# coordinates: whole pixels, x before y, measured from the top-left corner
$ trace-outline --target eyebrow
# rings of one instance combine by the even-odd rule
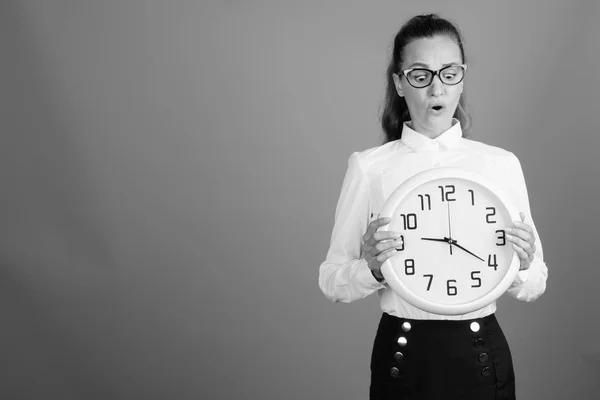
[[[412,64],[407,68],[420,67],[429,68],[431,67],[427,64],[419,62],[417,62]],[[451,65],[457,65],[461,63],[455,62],[450,62],[452,63],[443,64],[442,67],[445,67]]]

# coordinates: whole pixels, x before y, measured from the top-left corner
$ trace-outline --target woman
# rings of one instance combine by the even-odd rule
[[[382,314],[372,350],[370,399],[515,399],[515,380],[511,354],[505,337],[495,317],[496,303],[464,315],[435,315],[414,307],[395,294],[386,283],[380,269],[383,262],[395,254],[400,232],[376,230],[392,221],[388,218],[377,218],[387,198],[400,183],[414,174],[430,168],[454,166],[479,171],[498,171],[490,174],[508,193],[520,211],[521,221],[515,221],[512,229],[507,229],[507,237],[520,258],[520,270],[507,293],[518,300],[532,302],[545,291],[548,270],[543,260],[542,247],[531,216],[527,191],[520,164],[514,153],[465,138],[462,129],[467,129],[470,121],[465,111],[463,88],[467,67],[460,33],[453,24],[433,14],[414,17],[403,26],[395,37],[393,52],[387,72],[388,85],[382,124],[387,140],[383,145],[350,155],[337,207],[329,251],[319,270],[319,286],[327,298],[334,302],[351,302],[378,292]],[[411,341],[400,349],[397,339],[411,330]],[[473,341],[472,322],[477,322],[481,328]]]

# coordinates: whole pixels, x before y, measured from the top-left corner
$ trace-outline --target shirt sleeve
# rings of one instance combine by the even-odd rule
[[[547,265],[544,261],[542,244],[531,214],[527,189],[521,165],[517,157],[512,153],[511,162],[512,195],[518,211],[525,213],[525,218],[524,222],[532,227],[535,235],[535,244],[536,250],[534,254],[534,258],[528,270],[519,271],[515,279],[507,291],[509,296],[521,301],[531,302],[537,299],[545,292],[548,273]]]
[[[327,298],[333,302],[341,302],[348,303],[365,297],[385,287],[384,282],[378,282],[372,274],[366,261],[361,256],[362,237],[366,231],[369,221],[370,197],[370,191],[368,179],[361,166],[359,153],[353,152],[349,158],[347,168],[336,208],[334,224],[329,247],[325,261],[319,266],[319,287]]]

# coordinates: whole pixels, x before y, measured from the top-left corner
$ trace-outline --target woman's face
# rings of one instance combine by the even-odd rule
[[[400,96],[405,98],[413,124],[413,129],[433,139],[451,127],[453,116],[463,90],[463,81],[455,85],[447,85],[441,82],[439,76],[435,76],[431,84],[423,88],[416,88],[410,85],[401,73],[393,75],[397,92]],[[424,68],[436,71],[450,64],[463,64],[459,47],[449,36],[440,35],[429,38],[421,38],[412,41],[404,47],[403,61],[400,71],[415,67]],[[438,111],[432,108],[436,105],[443,105],[442,109]]]

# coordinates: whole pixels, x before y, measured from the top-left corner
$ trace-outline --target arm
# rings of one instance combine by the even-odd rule
[[[361,253],[362,237],[366,231],[369,221],[370,193],[368,180],[360,164],[359,154],[355,152],[349,157],[348,166],[343,182],[341,192],[336,208],[334,225],[329,248],[326,259],[319,267],[319,287],[327,298],[333,302],[343,302],[348,303],[367,296],[386,286],[375,279]]]
[[[507,291],[509,296],[521,301],[531,302],[535,300],[543,294],[546,288],[546,283],[548,274],[548,270],[543,257],[543,250],[541,241],[531,215],[528,194],[520,162],[514,154],[511,159],[511,170],[510,168],[512,183],[512,196],[515,202],[517,209],[525,214],[525,222],[533,228],[536,250],[534,254],[534,258],[528,270],[519,271],[515,280]]]

